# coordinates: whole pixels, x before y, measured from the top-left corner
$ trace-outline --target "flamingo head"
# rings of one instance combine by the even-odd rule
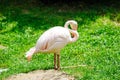
[[[77,30],[78,29],[78,25],[76,21],[75,23],[70,23],[70,27],[71,25],[72,30]]]
[[[70,20],[66,22],[64,26],[64,27],[68,28],[69,24],[72,30],[77,30],[78,26],[78,23],[74,20]]]

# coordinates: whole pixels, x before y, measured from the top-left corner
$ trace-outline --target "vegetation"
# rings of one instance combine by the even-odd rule
[[[0,68],[8,68],[9,70],[0,74],[0,80],[4,80],[7,77],[11,75],[16,74],[23,72],[26,73],[34,70],[41,69],[53,69],[53,54],[36,54],[31,62],[27,62],[25,58],[25,52],[30,48],[35,45],[36,41],[43,32],[52,27],[58,25],[63,26],[66,21],[72,19],[77,21],[79,25],[78,31],[80,36],[80,37],[77,42],[76,42],[72,44],[68,44],[61,52],[61,65],[62,67],[71,66],[76,66],[78,67],[70,68],[63,68],[62,70],[71,75],[73,75],[79,80],[119,80],[120,78],[120,24],[120,8],[111,6],[99,5],[87,5],[84,3],[78,3],[77,7],[74,3],[72,6],[66,5],[52,5],[48,6],[42,5],[37,6],[29,4],[23,5],[17,5],[13,4],[8,6],[0,5],[0,45],[5,46],[6,48],[0,50]],[[79,65],[85,65],[83,66],[77,66]]]

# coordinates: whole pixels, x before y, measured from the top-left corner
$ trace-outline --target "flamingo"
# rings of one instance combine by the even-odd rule
[[[72,20],[68,20],[65,24],[64,27],[60,26],[56,26],[52,28],[49,29],[42,34],[37,41],[36,45],[34,47],[30,48],[30,50],[26,52],[26,57],[29,62],[32,58],[33,54],[40,52],[54,53],[54,69],[56,70],[60,70],[60,52],[63,47],[69,43],[75,42],[79,37],[79,35],[77,31],[78,25],[76,21]],[[68,26],[69,26],[69,24],[71,28],[70,30]]]

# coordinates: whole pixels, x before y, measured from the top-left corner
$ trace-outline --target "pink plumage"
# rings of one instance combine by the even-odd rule
[[[74,42],[78,39],[79,35],[77,31],[77,26],[78,28],[77,22],[73,20],[70,20],[66,22],[64,26],[65,27],[58,26],[51,28],[43,33],[39,38],[37,41],[36,45],[33,47],[27,52],[26,51],[26,56],[29,62],[31,60],[32,56],[34,53],[43,52],[50,52],[54,53],[54,68],[56,69],[60,69],[60,61],[59,59],[60,51],[63,47],[69,43],[70,43]],[[68,28],[69,24],[71,27],[71,29]],[[57,58],[57,63],[56,61]]]

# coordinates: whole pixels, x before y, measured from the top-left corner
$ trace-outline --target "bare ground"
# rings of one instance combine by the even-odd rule
[[[6,47],[2,45],[0,45],[0,49],[5,49]]]
[[[35,70],[37,71],[33,71],[28,73],[22,73],[15,75],[13,75],[7,78],[6,80],[75,80],[75,78],[74,77],[69,75],[64,72],[59,71],[55,70]]]

